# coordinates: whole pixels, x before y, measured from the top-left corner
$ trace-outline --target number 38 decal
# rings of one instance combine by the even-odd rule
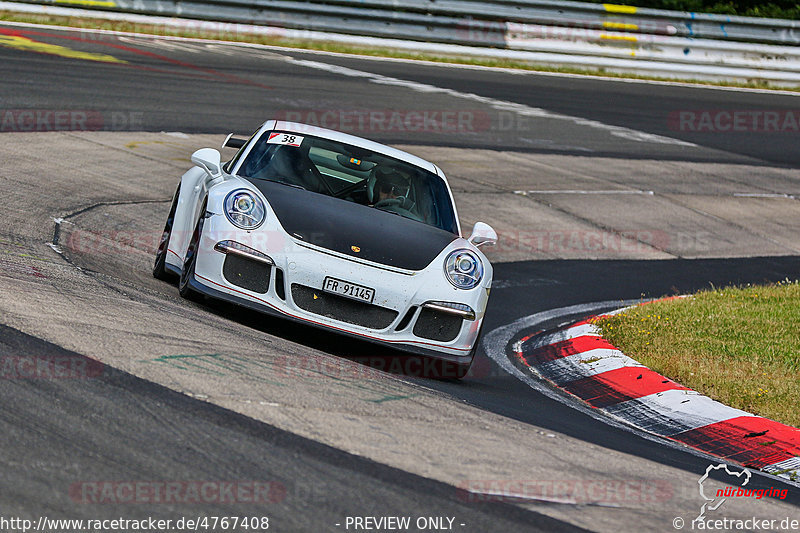
[[[268,144],[278,144],[299,147],[303,141],[304,137],[293,134],[284,133],[276,132],[271,132],[267,141]]]

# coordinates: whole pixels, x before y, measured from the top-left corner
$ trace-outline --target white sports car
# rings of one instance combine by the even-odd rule
[[[179,294],[188,298],[203,295],[407,351],[454,363],[459,378],[467,372],[474,356],[493,277],[492,267],[478,246],[497,242],[496,232],[485,223],[477,222],[469,238],[463,238],[452,195],[443,172],[436,165],[399,150],[347,134],[307,125],[270,120],[263,124],[247,141],[229,136],[222,145],[239,149],[235,156],[223,165],[219,151],[206,147],[191,155],[195,166],[183,175],[174,197],[155,260],[153,276],[165,280],[179,276]]]

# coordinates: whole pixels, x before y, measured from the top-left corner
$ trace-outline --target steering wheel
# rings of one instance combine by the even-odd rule
[[[400,196],[402,197],[384,199],[376,203],[374,207],[385,211],[395,213],[400,215],[417,221],[424,222],[422,218],[408,209],[414,205],[407,198]]]

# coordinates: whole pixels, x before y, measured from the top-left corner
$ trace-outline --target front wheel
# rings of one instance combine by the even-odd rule
[[[202,300],[202,296],[190,286],[190,282],[194,277],[197,257],[200,240],[206,216],[206,201],[204,201],[190,242],[188,246],[181,273],[178,287],[181,297],[194,301],[198,301]]]

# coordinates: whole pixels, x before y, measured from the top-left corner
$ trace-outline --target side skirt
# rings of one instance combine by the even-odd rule
[[[166,270],[178,276],[180,276],[181,272],[180,268],[170,264],[171,263],[165,263],[165,270]]]

